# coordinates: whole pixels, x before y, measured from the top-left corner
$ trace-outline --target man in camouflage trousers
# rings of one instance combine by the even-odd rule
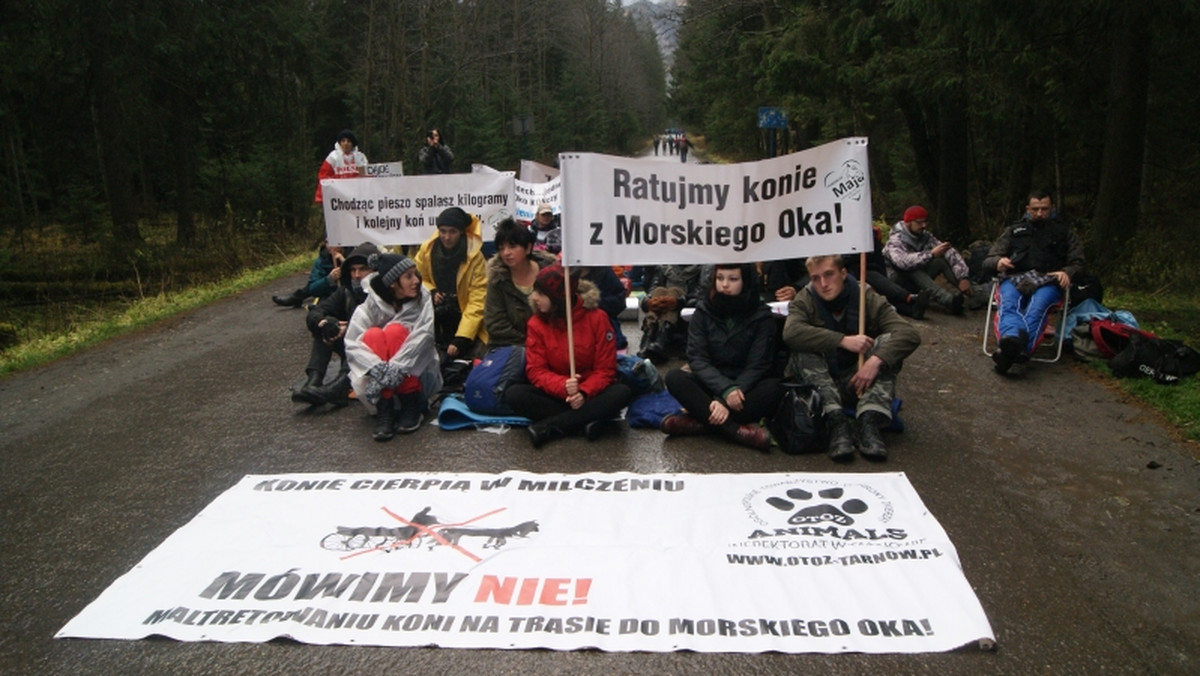
[[[904,361],[920,344],[920,334],[895,312],[884,298],[868,287],[866,293],[865,330],[859,334],[859,282],[848,274],[841,255],[809,257],[806,263],[811,281],[790,304],[782,338],[791,352],[785,375],[796,377],[817,387],[823,402],[822,412],[829,435],[828,453],[835,461],[851,460],[856,446],[865,459],[886,460],[887,453],[880,431],[891,422],[897,375]],[[854,430],[843,409],[845,404],[854,404],[856,415]]]

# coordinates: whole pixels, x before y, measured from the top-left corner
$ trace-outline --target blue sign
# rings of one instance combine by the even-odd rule
[[[758,127],[765,129],[787,129],[787,114],[782,108],[772,107],[760,107],[758,110]]]

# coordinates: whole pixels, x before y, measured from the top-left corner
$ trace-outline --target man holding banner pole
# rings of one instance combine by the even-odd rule
[[[796,377],[817,387],[823,402],[823,414],[829,435],[828,454],[836,461],[850,461],[856,449],[867,459],[881,461],[888,457],[880,430],[891,423],[897,376],[905,359],[920,345],[920,334],[898,315],[883,297],[850,276],[841,255],[808,257],[807,263],[811,282],[790,304],[783,335],[791,354],[785,375]],[[844,411],[844,404],[853,404],[855,413],[854,427]]]

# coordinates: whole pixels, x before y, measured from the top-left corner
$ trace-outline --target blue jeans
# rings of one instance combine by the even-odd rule
[[[1040,341],[1050,310],[1063,299],[1062,289],[1055,284],[1049,284],[1038,287],[1030,296],[1023,296],[1011,280],[1006,279],[999,282],[998,288],[1000,300],[996,315],[996,331],[998,340],[1007,337],[1017,337],[1021,331],[1025,331],[1028,337],[1026,353],[1031,353]]]

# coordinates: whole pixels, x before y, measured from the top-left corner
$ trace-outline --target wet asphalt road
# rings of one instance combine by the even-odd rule
[[[1190,449],[1145,411],[1124,400],[1087,369],[1068,363],[1031,368],[1015,379],[995,377],[977,342],[983,318],[937,315],[919,324],[925,341],[899,378],[908,431],[888,438],[893,457],[883,466],[858,461],[843,469],[818,456],[762,455],[710,438],[665,441],[659,432],[629,429],[594,443],[567,439],[534,452],[523,433],[444,432],[428,424],[413,435],[382,444],[370,440],[372,422],[360,407],[310,411],[289,401],[288,386],[302,376],[308,343],[300,311],[275,308],[268,298],[301,282],[296,276],[212,305],[44,368],[0,380],[0,524],[1,672],[6,673],[522,673],[1002,673],[1197,673],[1200,669],[1200,470]],[[662,472],[903,471],[949,534],[996,633],[998,650],[918,655],[671,654],[326,647],[290,643],[235,644],[53,639],[53,634],[114,580],[245,474],[300,472],[498,472],[511,469],[545,472]]]

